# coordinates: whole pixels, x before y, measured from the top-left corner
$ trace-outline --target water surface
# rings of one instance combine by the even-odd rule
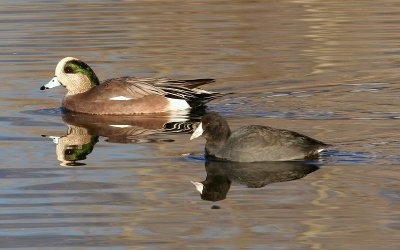
[[[202,1],[3,1],[0,13],[0,104],[0,160],[0,248],[54,248],[90,247],[114,249],[140,248],[177,249],[195,248],[208,249],[398,249],[400,245],[400,209],[399,168],[400,164],[399,45],[400,4],[396,1]],[[190,124],[200,117],[194,116],[182,134],[171,131],[174,123],[166,117],[127,118],[121,121],[64,116],[59,104],[65,89],[54,89],[44,92],[38,89],[53,76],[56,63],[65,56],[77,56],[92,66],[100,79],[130,75],[142,77],[199,78],[215,78],[217,83],[204,87],[209,90],[235,93],[211,102],[207,107],[226,117],[233,129],[246,124],[261,124],[294,130],[335,145],[320,161],[297,165],[254,167],[209,165],[202,156],[204,139],[189,141]],[[192,182],[199,182],[215,177],[223,184],[218,190],[225,193],[210,200],[200,196]],[[68,156],[57,154],[67,150]]]

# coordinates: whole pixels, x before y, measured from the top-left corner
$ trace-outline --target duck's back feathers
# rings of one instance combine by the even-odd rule
[[[203,79],[199,79],[181,80],[176,80],[165,78],[159,78],[156,80],[158,80],[156,84],[154,85],[158,86],[167,85],[171,85],[183,87],[190,89],[193,89],[198,87],[204,85],[215,82],[215,79],[211,79],[207,78]]]
[[[113,98],[109,95],[118,96],[122,96],[133,99],[138,99],[148,95],[157,95],[164,96],[167,98],[178,99],[187,101],[190,106],[194,107],[204,105],[205,103],[223,95],[218,93],[196,88],[199,86],[216,81],[213,79],[205,79],[183,80],[174,80],[166,78],[148,78],[126,77],[116,78],[107,80],[100,85],[97,95],[106,95],[105,98]],[[102,88],[108,88],[108,86],[112,86],[112,94],[106,94],[104,90],[99,90]],[[120,95],[116,93],[120,91]]]

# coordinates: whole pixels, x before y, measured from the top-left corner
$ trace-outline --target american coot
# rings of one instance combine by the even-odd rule
[[[202,106],[207,102],[222,95],[221,94],[197,88],[202,85],[214,82],[214,79],[174,80],[163,78],[147,78],[125,77],[110,79],[100,84],[100,82],[93,70],[84,62],[76,58],[70,57],[66,57],[57,64],[54,78],[48,83],[39,88],[43,90],[59,86],[63,86],[67,89],[67,93],[63,100],[62,105],[66,110],[82,113],[97,114],[128,115],[142,113],[155,113],[184,110],[194,107]]]
[[[267,126],[255,125],[244,126],[233,132],[232,133],[226,120],[218,114],[214,112],[210,112],[203,117],[201,122],[190,138],[191,140],[202,135],[206,140],[205,148],[206,156],[224,160],[242,162],[277,161],[282,161],[317,158],[322,150],[330,146],[322,142],[301,134],[292,131],[272,128]]]

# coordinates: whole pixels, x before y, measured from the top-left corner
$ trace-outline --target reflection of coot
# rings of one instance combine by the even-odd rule
[[[201,198],[204,200],[216,201],[225,199],[228,191],[232,182],[241,184],[251,188],[261,188],[268,184],[276,182],[281,182],[299,179],[319,169],[319,167],[302,161],[276,162],[263,162],[247,163],[209,160],[205,162],[205,167],[207,174],[206,180],[201,182],[193,182],[197,189],[201,194]]]
[[[215,201],[224,200],[229,190],[231,185],[231,181],[228,176],[223,169],[217,167],[213,167],[209,168],[210,162],[206,161],[206,167],[205,165],[207,174],[206,180],[199,182],[192,182],[196,187],[196,188],[200,193],[203,200]]]

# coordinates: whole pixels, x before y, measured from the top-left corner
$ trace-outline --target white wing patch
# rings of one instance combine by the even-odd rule
[[[116,96],[118,97],[113,97],[109,99],[112,100],[123,100],[121,101],[130,100],[134,98],[131,98],[123,96]]]
[[[175,111],[189,109],[190,107],[190,106],[185,100],[179,99],[167,98],[169,102],[169,105],[168,110]]]
[[[118,128],[122,128],[133,127],[130,125],[110,125],[109,126]]]

